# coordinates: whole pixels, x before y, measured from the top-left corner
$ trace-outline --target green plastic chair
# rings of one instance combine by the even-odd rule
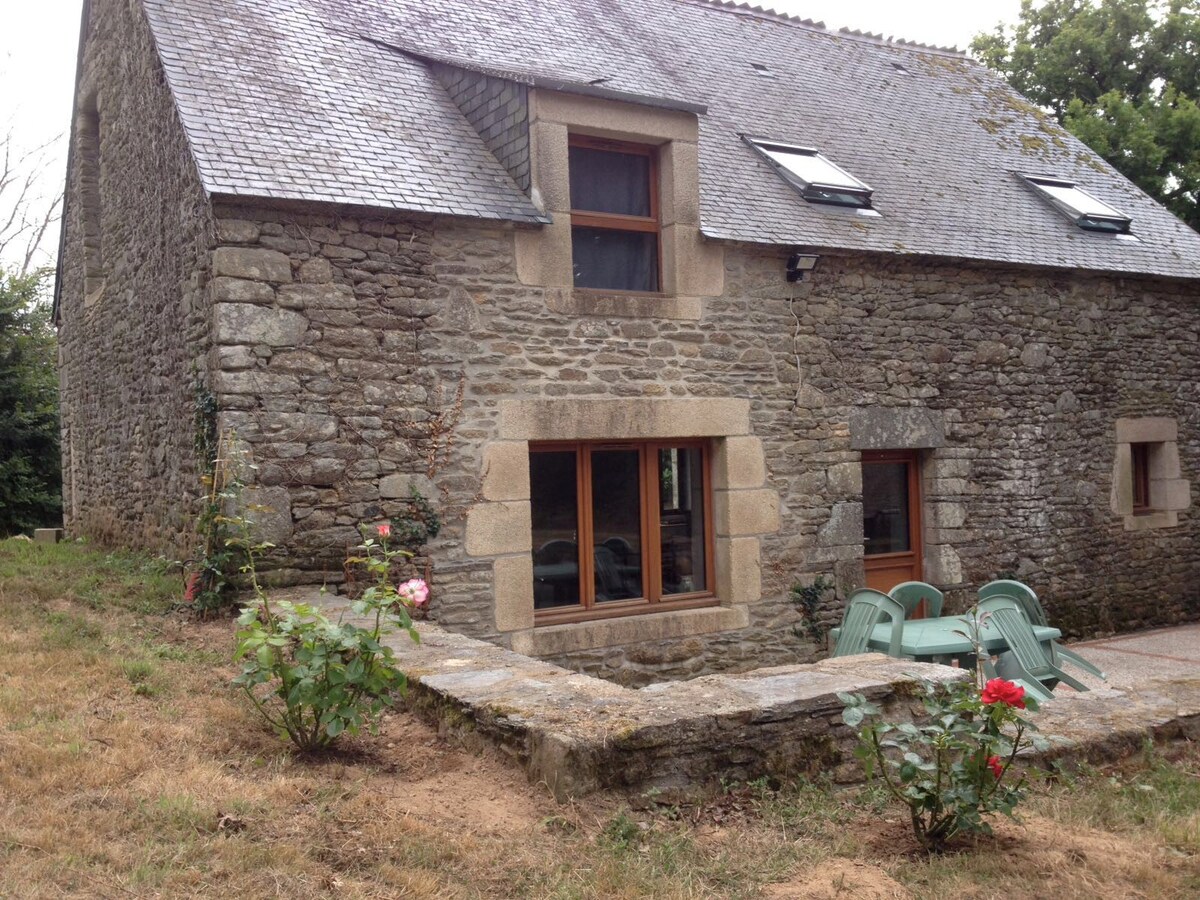
[[[923,599],[926,603],[926,609],[929,617],[941,617],[944,599],[944,594],[932,585],[918,581],[909,581],[897,585],[888,592],[889,596],[901,603],[905,610],[906,618],[910,618],[917,609]]]
[[[985,585],[979,589],[978,596],[981,601],[994,596],[1009,596],[1016,600],[1032,624],[1045,627],[1049,626],[1046,614],[1035,592],[1025,584],[1012,580],[997,580]],[[1108,676],[1095,665],[1057,641],[1051,641],[1052,664],[1066,663],[1106,681]]]
[[[1019,683],[1039,699],[1051,699],[1054,685],[1061,681],[1080,691],[1088,691],[1087,686],[1063,672],[1049,659],[1034,631],[1031,623],[1015,598],[1003,595],[996,595],[978,603],[979,614],[987,620],[990,627],[1000,633],[1010,650],[1001,655],[994,664],[989,660],[985,660],[985,669],[991,677],[999,677]]]
[[[901,654],[901,641],[904,616],[904,607],[891,597],[878,591],[864,588],[854,591],[848,599],[846,611],[834,651],[832,655],[836,657],[872,652],[868,642],[873,629],[884,616],[890,618],[892,626],[888,655],[899,658]]]

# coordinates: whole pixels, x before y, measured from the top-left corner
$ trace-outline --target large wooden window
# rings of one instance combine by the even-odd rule
[[[1147,443],[1131,443],[1133,494],[1133,515],[1140,515],[1146,514],[1152,511],[1150,500],[1150,467],[1149,462],[1151,445]]]
[[[705,442],[664,442],[554,443],[530,445],[530,463],[535,617],[541,624],[715,604],[713,589],[712,521],[709,450]]]
[[[572,231],[572,256],[575,287],[644,292],[660,291],[660,233],[657,152],[655,147],[576,135],[569,138],[569,173]]]

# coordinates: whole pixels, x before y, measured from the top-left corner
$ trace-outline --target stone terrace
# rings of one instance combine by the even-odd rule
[[[838,691],[861,691],[883,707],[887,716],[901,720],[919,717],[919,705],[912,702],[914,681],[921,677],[945,683],[967,677],[962,670],[873,654],[655,684],[634,691],[421,622],[419,646],[400,635],[389,641],[410,680],[410,703],[456,735],[493,743],[514,757],[533,781],[544,781],[560,801],[607,788],[677,800],[713,791],[720,780],[743,781],[765,776],[828,773],[838,782],[861,779],[861,770],[851,754],[856,738],[842,722]],[[1116,689],[1106,686],[1085,694],[1066,692],[1036,714],[1037,724],[1053,745],[1039,762],[1113,759],[1138,750],[1146,739],[1200,738],[1200,677],[1170,677]],[[343,597],[319,601],[333,614],[344,608]]]

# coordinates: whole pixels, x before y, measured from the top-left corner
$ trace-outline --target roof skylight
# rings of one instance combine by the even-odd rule
[[[1043,176],[1024,176],[1026,181],[1054,206],[1074,221],[1076,225],[1085,230],[1110,233],[1124,234],[1129,232],[1132,219],[1091,195],[1071,181],[1059,178]]]
[[[777,169],[781,176],[799,190],[802,196],[810,202],[870,209],[873,190],[868,185],[847,172],[822,155],[817,150],[746,136],[745,140]]]

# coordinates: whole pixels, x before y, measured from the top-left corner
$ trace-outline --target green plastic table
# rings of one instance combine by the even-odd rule
[[[963,635],[971,633],[969,623],[961,615],[905,620],[903,624],[900,655],[922,661],[947,661],[953,659],[967,659],[974,656],[974,648],[969,638]],[[980,629],[980,640],[986,650],[994,656],[1009,649],[1008,644],[998,631],[989,625]],[[889,649],[892,627],[890,622],[883,622],[874,627],[868,641],[869,649],[886,653]],[[1050,642],[1061,637],[1061,631],[1057,628],[1033,625],[1033,630],[1040,643],[1048,650]],[[830,632],[835,641],[840,632],[839,627]]]

